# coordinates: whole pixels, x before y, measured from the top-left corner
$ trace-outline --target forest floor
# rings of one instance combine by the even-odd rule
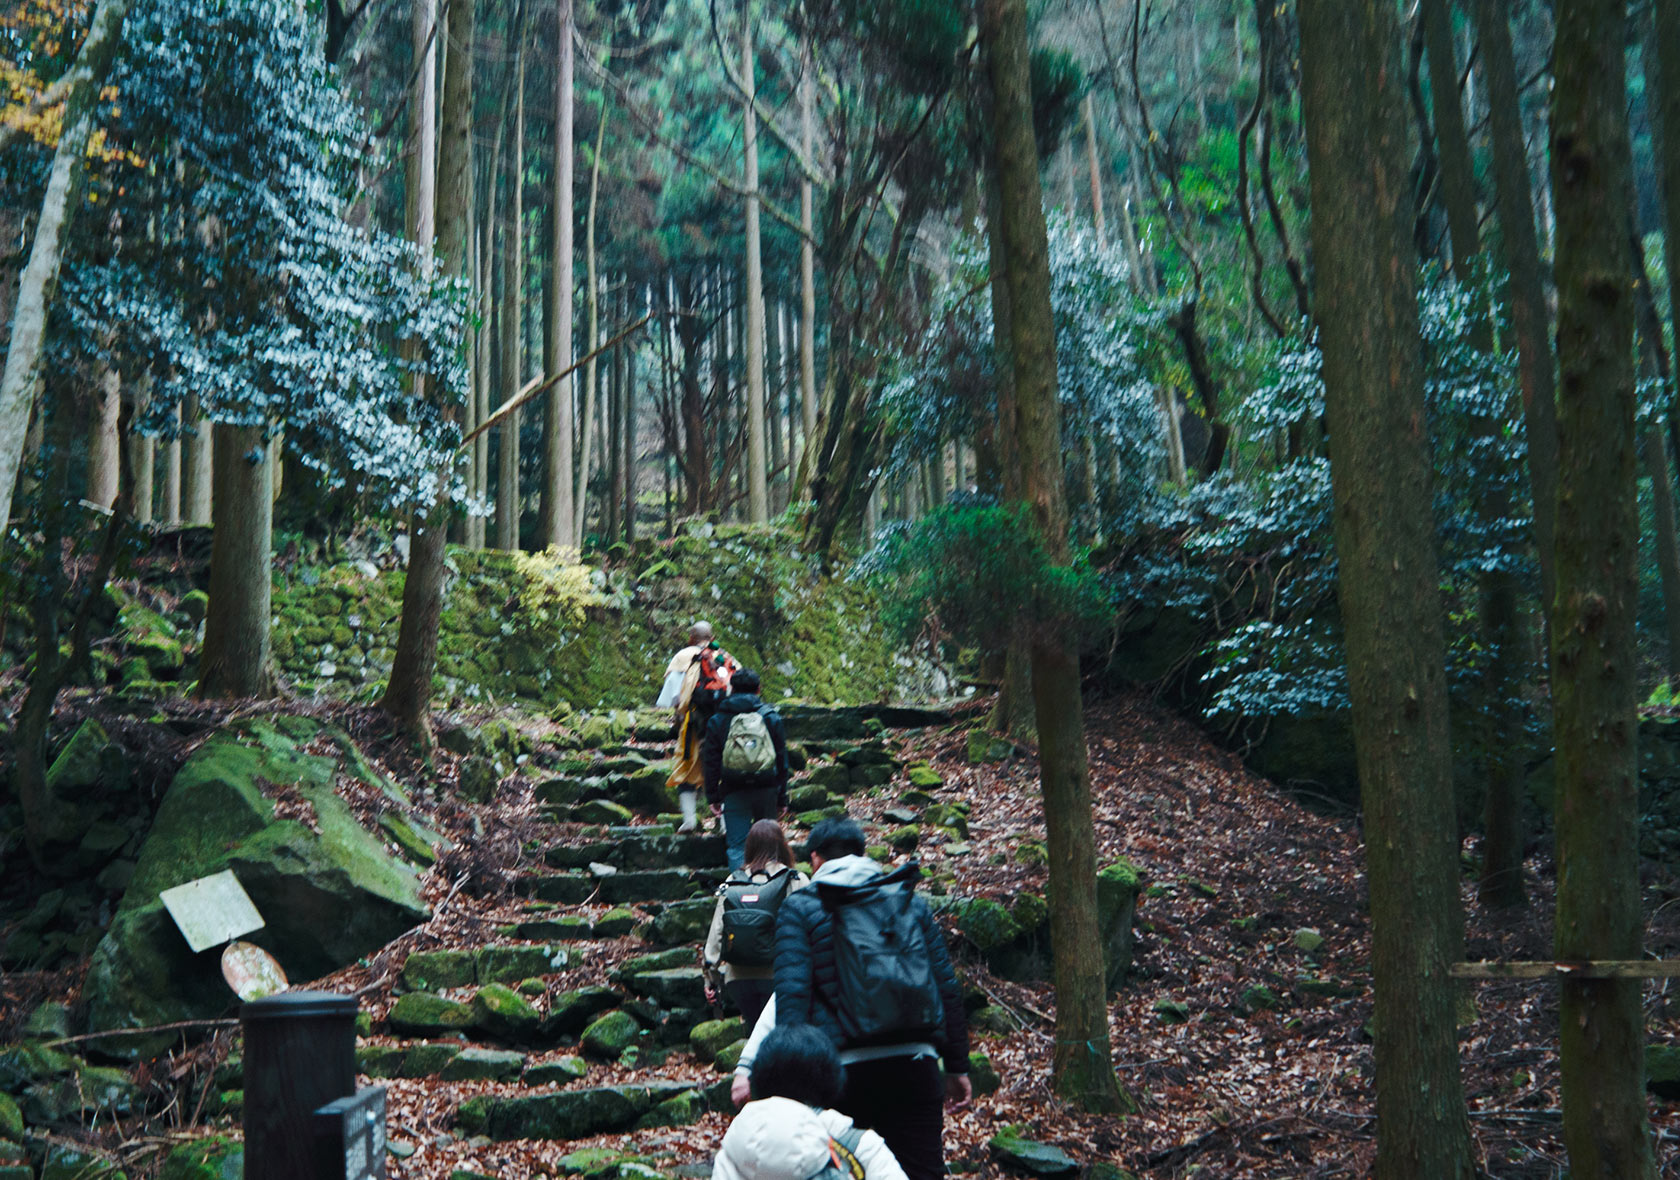
[[[1085,1116],[1058,1102],[1049,1090],[1053,1000],[1049,985],[1007,983],[965,955],[964,972],[1017,1020],[1014,1032],[975,1037],[1001,1076],[1001,1088],[946,1118],[947,1159],[953,1171],[1001,1177],[986,1140],[1010,1125],[1085,1162],[1112,1161],[1143,1180],[1187,1177],[1354,1177],[1368,1175],[1374,1154],[1369,927],[1357,822],[1316,813],[1244,766],[1191,723],[1138,693],[1092,702],[1087,718],[1100,864],[1124,855],[1142,871],[1134,967],[1110,1009],[1114,1059],[1121,1082],[1140,1110],[1125,1118]],[[1563,1177],[1556,1041],[1559,1003],[1551,982],[1498,982],[1476,987],[1476,1016],[1459,1037],[1472,1128],[1486,1175],[1505,1178]],[[460,842],[426,878],[434,919],[380,953],[314,985],[360,995],[377,1020],[390,1005],[401,964],[411,950],[474,946],[523,907],[510,884],[555,831],[517,781],[494,809],[457,807],[441,789],[435,821]],[[469,1095],[518,1091],[513,1084],[446,1081],[389,1079],[389,1138],[406,1154],[389,1162],[393,1180],[446,1180],[456,1168],[517,1180],[560,1173],[560,1157],[594,1145],[655,1159],[660,1172],[703,1177],[729,1120],[715,1112],[696,1123],[570,1142],[469,1140],[454,1129],[456,1107]],[[1002,899],[1044,888],[1045,868],[1019,862],[1018,847],[1044,836],[1034,760],[1028,753],[1000,763],[970,764],[963,726],[893,735],[905,761],[929,761],[945,780],[941,801],[961,796],[971,804],[969,852],[951,857],[935,842],[918,853],[931,873],[952,872],[957,894]],[[1513,915],[1483,912],[1467,879],[1468,958],[1548,959],[1553,881],[1547,840],[1536,840],[1526,869],[1530,905]],[[351,731],[386,770],[412,786],[444,786],[453,764],[444,756],[431,771],[384,735],[373,710],[319,703],[299,711],[323,711]],[[1647,949],[1663,958],[1680,956],[1680,881],[1646,864]],[[682,1052],[643,1067],[591,1064],[589,1086],[659,1077],[705,1087],[719,1078],[709,1065]],[[596,942],[549,985],[556,991],[605,981],[613,967],[648,948],[630,937]],[[0,980],[0,998],[12,1017],[40,999],[76,992],[80,970]],[[1680,1104],[1651,1101],[1660,1175],[1680,1178]],[[1680,1010],[1662,980],[1645,985],[1648,1041],[1680,1040]],[[195,1133],[178,1107],[163,1122],[107,1124],[112,1141]],[[176,1077],[228,1050],[226,1033],[181,1056]],[[880,807],[859,794],[847,804],[861,819]]]
[[[1013,1034],[975,1038],[1001,1074],[1002,1088],[947,1118],[947,1158],[953,1170],[1001,1175],[985,1144],[1001,1128],[1014,1125],[1084,1161],[1113,1161],[1141,1178],[1367,1176],[1374,1155],[1369,924],[1358,824],[1317,814],[1244,766],[1189,722],[1138,693],[1093,703],[1087,717],[1100,863],[1125,855],[1144,873],[1133,972],[1111,1008],[1114,1058],[1121,1083],[1141,1109],[1127,1118],[1084,1116],[1056,1100],[1049,1087],[1053,1001],[1049,986],[1003,982],[972,961],[965,970],[1020,1021]],[[1459,1038],[1472,1126],[1486,1175],[1514,1179],[1564,1176],[1556,1045],[1557,992],[1551,983],[1501,981],[1476,988],[1476,1016]],[[971,806],[969,854],[946,858],[937,844],[918,853],[930,871],[954,871],[959,894],[1009,899],[1022,890],[1043,891],[1044,869],[1019,865],[1012,854],[1023,841],[1044,839],[1035,760],[1030,755],[992,764],[969,764],[961,731],[926,731],[905,741],[904,758],[929,761]],[[702,1176],[729,1120],[714,1112],[697,1124],[561,1144],[528,1142],[476,1147],[448,1137],[454,1107],[465,1094],[437,1081],[391,1082],[391,1132],[423,1147],[391,1173],[412,1180],[446,1180],[452,1168],[471,1167],[511,1179],[549,1174],[561,1156],[589,1145],[650,1155]],[[1553,878],[1549,855],[1536,840],[1527,866],[1529,906],[1513,915],[1483,912],[1468,880],[1464,890],[1469,958],[1549,959]],[[1647,872],[1648,949],[1661,957],[1680,954],[1680,881]],[[1680,1105],[1651,1102],[1662,1176],[1680,1177]],[[1660,981],[1647,985],[1647,1039],[1656,1043],[1680,1037],[1680,1011]],[[503,902],[483,897],[463,902],[462,944],[495,918]],[[706,1084],[717,1076],[681,1055],[656,1075]],[[632,946],[600,957],[563,986],[596,981]],[[1324,940],[1309,954],[1296,941],[1303,930]],[[360,970],[337,983],[366,984]],[[591,1085],[620,1079],[591,1073]]]

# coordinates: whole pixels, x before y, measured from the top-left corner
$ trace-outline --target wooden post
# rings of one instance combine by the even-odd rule
[[[286,992],[242,1005],[240,1017],[244,1035],[244,1127],[246,1180],[325,1180],[315,1163],[314,1112],[332,1102],[356,1093],[354,1022],[359,1003],[352,997],[320,992]]]

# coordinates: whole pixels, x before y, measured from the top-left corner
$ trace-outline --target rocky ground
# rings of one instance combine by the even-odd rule
[[[603,712],[557,722],[484,712],[448,723],[429,763],[382,735],[372,711],[319,703],[303,721],[268,722],[179,703],[163,708],[177,740],[135,753],[130,778],[143,785],[187,782],[263,819],[177,858],[235,865],[261,908],[316,905],[275,863],[331,861],[341,847],[376,843],[389,873],[346,872],[349,885],[384,896],[393,933],[369,928],[355,962],[309,985],[358,996],[365,1010],[357,1056],[364,1083],[389,1087],[390,1175],[401,1178],[701,1175],[728,1121],[723,1092],[741,1028],[705,1006],[694,958],[723,862],[719,837],[676,838],[658,764],[670,736],[662,719]],[[1049,1149],[1039,1168],[1111,1176],[1360,1176],[1372,1157],[1369,953],[1357,826],[1307,811],[1179,719],[1137,696],[1093,703],[1089,732],[1114,963],[1130,960],[1112,1009],[1115,1067],[1139,1111],[1123,1119],[1083,1116],[1056,1102],[1048,1087],[1053,1001],[1043,977],[1045,852],[1032,753],[974,735],[971,717],[910,712],[795,712],[789,719],[801,752],[795,831],[840,808],[866,822],[882,860],[919,857],[960,961],[975,1030],[980,1099],[947,1121],[952,1170],[980,1175],[1019,1174],[1022,1137]],[[88,936],[51,921],[7,930],[58,947],[52,970],[9,971],[0,984],[7,1022],[0,1071],[0,1138],[20,1145],[0,1179],[102,1174],[216,1176],[237,1139],[242,1093],[238,1036],[225,1022],[226,992],[122,987]],[[1562,1176],[1555,1047],[1556,999],[1548,983],[1501,983],[1480,988],[1478,1013],[1461,1038],[1472,1124],[1490,1176]],[[1549,942],[1550,867],[1537,842],[1529,882],[1533,905],[1515,918],[1481,914],[1467,890],[1471,957],[1544,958]],[[1680,947],[1680,886],[1654,866],[1647,873],[1652,953],[1672,957]],[[114,1025],[198,1020],[146,1046],[77,1039],[93,1011]],[[287,768],[288,789],[255,772],[256,799],[206,768],[236,748]],[[143,898],[99,918],[117,892],[90,893],[87,928],[102,939],[143,925]],[[1680,1108],[1654,1094],[1651,1109],[1666,1175],[1679,1175]],[[1660,985],[1648,987],[1651,1041],[1672,1045],[1679,1024]],[[3,882],[13,909],[31,877],[13,861]],[[1130,941],[1116,934],[1117,898],[1137,903]],[[158,868],[145,851],[116,874],[144,882]],[[109,745],[129,744],[128,719],[103,716]],[[275,945],[283,963],[309,951],[307,938]],[[398,916],[410,904],[430,914],[416,927]],[[90,735],[92,766],[114,757]]]

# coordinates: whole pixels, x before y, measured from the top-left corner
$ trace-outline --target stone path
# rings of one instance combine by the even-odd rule
[[[478,947],[412,952],[403,964],[395,1000],[358,1048],[359,1068],[366,1077],[483,1083],[455,1109],[455,1134],[484,1145],[511,1140],[574,1140],[650,1127],[685,1125],[713,1110],[729,1111],[729,1076],[747,1031],[733,1015],[719,1020],[707,1006],[698,954],[714,909],[713,889],[727,871],[722,835],[676,836],[673,794],[664,785],[671,734],[667,724],[642,725],[622,714],[578,725],[581,747],[561,752],[534,787],[549,833],[540,846],[525,849],[535,866],[515,880],[520,914]],[[940,778],[926,767],[904,767],[887,723],[906,728],[950,721],[939,712],[907,709],[788,710],[787,719],[795,780],[790,838],[826,816],[851,812],[865,823],[881,859],[913,848],[927,823],[933,838],[957,843],[966,838],[966,805],[935,802]],[[683,1055],[691,1065],[713,1066],[710,1084],[653,1076]],[[561,988],[568,975],[607,964],[602,981]],[[618,1160],[616,1175],[637,1176],[636,1166]],[[453,1180],[471,1180],[481,1174],[458,1169]],[[612,1076],[612,1084],[590,1084],[600,1073]]]

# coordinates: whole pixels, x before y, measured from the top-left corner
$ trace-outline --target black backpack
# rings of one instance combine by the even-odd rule
[[[733,876],[723,885],[722,947],[721,956],[723,961],[737,967],[766,967],[774,964],[777,914],[795,876],[792,868],[783,868],[765,881],[740,880]]]
[[[838,996],[835,1011],[845,1047],[943,1039],[944,1007],[913,886],[919,878],[919,866],[915,861],[864,886],[848,887],[818,884],[819,897],[832,922]]]

